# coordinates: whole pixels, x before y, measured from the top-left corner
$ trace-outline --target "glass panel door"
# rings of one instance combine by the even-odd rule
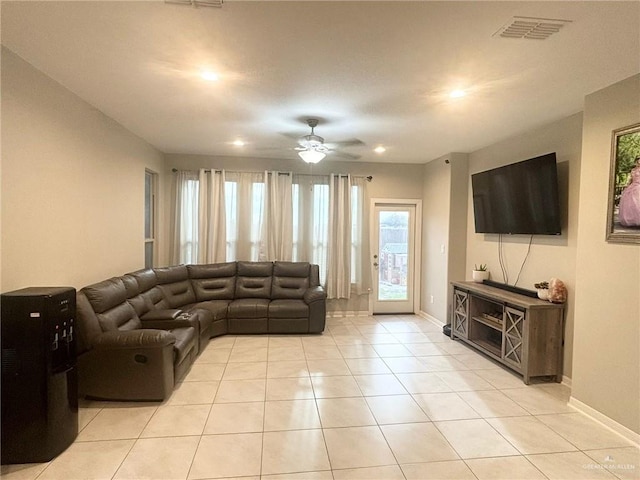
[[[413,313],[414,309],[413,299],[414,287],[415,211],[415,205],[376,204],[374,208],[375,222],[373,251],[374,283],[374,290],[373,313]]]

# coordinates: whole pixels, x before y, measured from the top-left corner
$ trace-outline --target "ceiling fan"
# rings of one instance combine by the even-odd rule
[[[353,139],[340,142],[334,142],[325,144],[324,138],[315,134],[315,129],[319,122],[317,118],[310,118],[305,121],[311,129],[310,134],[297,138],[299,146],[294,149],[298,151],[298,155],[307,163],[317,163],[323,159],[326,155],[330,153],[336,156],[354,160],[360,158],[360,156],[336,150],[334,147],[339,146],[354,146],[365,145],[360,139]]]

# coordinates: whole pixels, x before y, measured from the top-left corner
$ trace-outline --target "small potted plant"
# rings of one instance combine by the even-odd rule
[[[481,283],[489,278],[489,272],[486,264],[482,264],[478,265],[474,265],[474,268],[472,272],[472,278],[474,282]]]
[[[544,282],[535,283],[534,286],[536,288],[537,292],[538,298],[542,300],[548,300],[549,284],[547,281],[542,281]]]

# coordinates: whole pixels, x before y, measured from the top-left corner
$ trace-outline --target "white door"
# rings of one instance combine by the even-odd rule
[[[374,278],[373,313],[414,313],[414,298],[416,231],[416,205],[407,204],[381,203],[376,202],[373,209],[374,213],[373,225],[372,252],[373,278]]]

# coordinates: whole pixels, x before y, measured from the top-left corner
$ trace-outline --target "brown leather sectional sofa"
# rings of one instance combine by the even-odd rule
[[[297,333],[320,333],[324,330],[326,315],[326,295],[319,283],[319,266],[303,262],[230,262],[210,265],[184,265],[142,270],[116,277],[82,288],[77,295],[78,358],[79,391],[82,396],[113,400],[163,400],[170,395],[175,384],[183,378],[199,353],[205,348],[210,338],[224,334]]]

